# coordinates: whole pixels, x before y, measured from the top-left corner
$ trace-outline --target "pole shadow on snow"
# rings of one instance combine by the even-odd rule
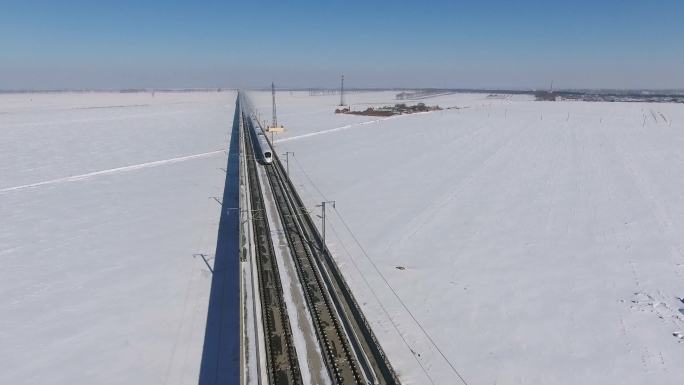
[[[239,215],[233,210],[227,210],[239,206],[239,101],[237,99],[228,155],[227,169],[218,232],[205,334],[198,385],[239,384],[240,370],[240,335],[239,240]]]

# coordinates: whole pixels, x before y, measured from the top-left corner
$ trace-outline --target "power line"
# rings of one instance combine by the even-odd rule
[[[371,292],[371,293],[389,320],[395,330],[411,353],[414,359],[418,364],[423,372],[429,380],[431,384],[435,385],[434,381],[425,367],[416,355],[410,343],[406,339],[400,330],[387,309],[385,307],[375,291],[366,278],[339,235],[334,225],[330,224],[331,229],[357,272]],[[319,194],[324,197],[322,193],[311,180],[301,166],[301,164],[299,164],[300,169],[307,177]]]
[[[346,246],[337,232],[333,224],[329,225],[334,233],[355,269],[358,272],[385,314],[387,316],[395,330],[399,335],[402,340],[411,352],[413,357],[429,380],[433,385],[436,384],[422,363],[418,358],[414,350],[401,332],[386,308],[385,307],[375,291],[368,281],[359,267],[352,257]]]
[[[274,84],[272,81],[272,125],[274,128],[277,127],[277,123],[276,104],[276,93]]]
[[[463,377],[435,342],[431,336],[413,314],[377,266],[360,243],[355,235],[337,209],[335,207],[333,210],[336,214],[359,248],[381,278],[416,324],[447,363],[455,374],[461,381],[463,384],[468,385],[467,381]],[[302,172],[319,194],[325,199],[327,199],[310,177],[304,170],[301,164],[295,156],[294,159]]]
[[[399,301],[403,307],[437,350],[442,357],[448,364],[461,381],[466,385],[468,384],[450,360],[449,360],[422,325],[408,308],[404,302],[382,273],[374,262],[369,256],[343,218],[337,209],[335,207],[333,210],[359,247],[368,260],[373,266],[376,271],[381,277],[385,283],[390,289],[394,295]]]

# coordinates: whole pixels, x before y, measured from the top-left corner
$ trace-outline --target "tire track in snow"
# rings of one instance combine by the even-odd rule
[[[391,116],[383,118],[366,121],[357,123],[353,123],[342,126],[320,131],[304,134],[287,138],[280,139],[273,142],[280,143],[290,141],[297,140],[320,135],[323,135],[335,132],[347,130],[356,127],[376,123],[383,121],[400,118],[401,117],[418,116],[423,114],[427,114],[438,111],[429,111],[425,112],[421,112],[409,114],[403,114]],[[443,111],[445,110],[438,110]]]
[[[501,141],[495,141],[492,148],[489,148],[483,159],[478,162],[472,169],[464,175],[459,176],[449,179],[457,183],[446,192],[425,205],[415,217],[402,226],[402,230],[396,232],[400,235],[398,239],[388,242],[382,253],[392,253],[394,249],[404,244],[411,239],[443,208],[466,191],[468,187],[475,183],[475,180],[483,175],[501,158],[504,151],[510,148],[515,142],[523,140],[525,136],[531,129],[529,125],[520,132],[513,131]]]
[[[82,174],[73,176],[65,177],[44,181],[18,186],[4,188],[0,189],[0,193],[4,193],[49,185],[83,180],[98,176],[118,173],[132,171],[147,168],[176,163],[194,159],[202,158],[211,156],[225,152],[223,149],[214,151],[186,156],[167,159],[109,169]]]

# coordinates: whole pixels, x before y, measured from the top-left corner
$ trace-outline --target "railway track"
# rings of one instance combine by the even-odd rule
[[[252,190],[259,186],[256,167],[263,167],[274,198],[291,254],[328,372],[334,385],[348,384],[399,385],[400,382],[375,336],[360,307],[356,301],[306,209],[294,186],[286,174],[283,166],[273,150],[273,163],[266,166],[257,166],[253,144],[256,139],[256,132],[262,128],[252,126],[253,120],[243,116],[245,139],[249,144],[248,156],[253,170],[249,170],[250,178],[255,174],[256,183],[250,179]],[[259,196],[261,200],[258,207],[253,204],[253,209],[263,208],[263,197]],[[277,270],[276,261],[272,259],[272,267]],[[268,230],[268,221],[264,218],[264,224]],[[268,240],[270,246],[272,255],[272,242]],[[282,297],[282,288],[277,292]],[[253,129],[248,131],[248,124]],[[259,244],[266,242],[259,239]]]
[[[311,314],[318,339],[320,343],[328,370],[335,384],[365,384],[359,365],[343,328],[331,299],[327,294],[327,288],[314,260],[315,256],[310,244],[306,239],[297,218],[301,213],[297,206],[293,206],[286,186],[283,182],[276,165],[267,166],[266,171],[276,202],[286,236],[288,240],[304,295]]]
[[[262,306],[262,322],[264,327],[265,345],[269,384],[274,385],[297,385],[302,384],[302,378],[294,346],[289,319],[283,296],[283,291],[265,209],[264,201],[260,185],[251,136],[248,129],[248,120],[241,116],[245,141],[246,157],[252,210],[257,214],[252,216],[252,222],[255,245],[260,297]]]
[[[320,236],[304,205],[288,177],[280,160],[275,155],[273,164],[266,169],[268,177],[295,262],[305,295],[325,357],[331,376],[336,384],[399,384],[399,380],[390,365],[364,316]]]

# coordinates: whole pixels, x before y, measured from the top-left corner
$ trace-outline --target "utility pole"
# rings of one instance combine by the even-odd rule
[[[323,242],[325,245],[326,239],[326,230],[325,232],[326,226],[326,222],[325,218],[326,210],[326,204],[332,204],[333,208],[335,208],[335,201],[323,201],[321,204],[316,206],[322,208],[322,215],[320,216],[322,219],[322,234]]]
[[[340,97],[340,106],[344,106],[344,76],[342,73],[341,78]]]
[[[294,152],[290,152],[288,151],[283,154],[286,158],[286,171],[288,178],[289,176],[289,155],[293,155],[294,157]]]

